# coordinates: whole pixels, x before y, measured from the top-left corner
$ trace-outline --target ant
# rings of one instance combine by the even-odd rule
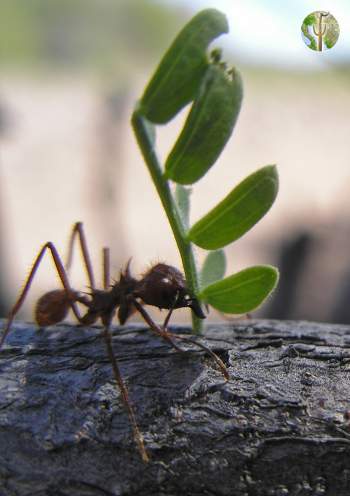
[[[25,299],[42,259],[48,250],[51,254],[63,289],[56,289],[45,293],[37,302],[34,313],[37,324],[41,327],[53,325],[63,321],[71,308],[80,325],[91,325],[100,319],[103,326],[103,335],[115,379],[119,387],[122,399],[128,414],[135,441],[143,461],[148,463],[149,459],[136,419],[134,411],[128,397],[128,391],[121,374],[117,360],[114,355],[110,330],[111,323],[117,309],[119,322],[122,326],[135,311],[139,312],[151,330],[164,339],[177,351],[185,351],[176,344],[175,340],[194,344],[210,355],[217,363],[225,379],[229,379],[228,372],[222,360],[212,351],[204,345],[190,338],[168,333],[167,326],[174,309],[187,307],[192,309],[199,318],[205,318],[199,302],[188,290],[184,277],[178,269],[163,263],[158,263],[149,269],[141,279],[134,278],[130,272],[130,260],[120,274],[119,280],[110,285],[110,272],[109,249],[103,247],[103,289],[97,289],[82,222],[76,222],[71,231],[66,264],[62,262],[57,250],[52,242],[45,243],[36,258],[24,286],[10,312],[0,342],[1,348],[9,332],[14,319]],[[84,265],[89,282],[90,293],[82,293],[73,289],[69,283],[68,274],[72,263],[75,239],[79,241]],[[149,305],[169,310],[162,326],[155,323],[143,305]],[[77,303],[86,308],[85,314],[81,315]]]

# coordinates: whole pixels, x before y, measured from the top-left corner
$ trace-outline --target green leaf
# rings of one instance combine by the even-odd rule
[[[239,238],[255,225],[267,212],[273,203],[276,197],[278,189],[278,176],[276,166],[267,166],[260,169],[246,178],[236,187],[213,209],[195,224],[190,230],[187,236],[188,240],[205,249],[210,250],[221,248]]]
[[[225,313],[242,314],[249,312],[257,308],[261,304],[277,285],[278,279],[278,271],[274,267],[261,265],[263,266],[254,266],[243,270],[222,280],[208,286],[201,291],[198,295],[199,299],[209,304],[218,310]]]
[[[215,38],[229,30],[226,17],[220,12],[214,9],[207,9],[198,13],[180,32],[162,59],[156,71],[146,89],[140,103],[142,113],[151,121],[155,123],[166,123],[171,119],[187,104],[194,99],[208,66],[208,60],[206,52],[209,45]]]
[[[175,200],[179,210],[179,212],[184,226],[187,230],[189,226],[190,202],[190,196],[192,192],[192,188],[187,188],[181,185],[177,184],[175,191]]]
[[[203,264],[200,274],[200,286],[205,287],[223,278],[226,270],[226,258],[225,254],[223,250],[218,250],[216,251],[209,252]]]
[[[192,184],[201,178],[215,162],[220,154],[231,135],[241,107],[243,93],[241,77],[238,72],[234,69],[227,73],[223,63],[218,63],[209,66],[180,136],[174,146],[165,164],[165,176],[181,184]]]

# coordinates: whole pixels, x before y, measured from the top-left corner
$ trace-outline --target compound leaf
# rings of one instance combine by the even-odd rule
[[[232,69],[228,74],[224,65],[219,63],[210,65],[206,73],[183,129],[178,139],[169,155],[165,165],[165,177],[182,184],[192,184],[201,178],[216,161],[231,135],[240,110],[243,94],[241,77],[237,70]]]
[[[190,205],[190,196],[192,192],[192,188],[187,188],[177,183],[175,191],[175,200],[180,213],[181,219],[185,228],[188,229],[189,225]]]
[[[218,36],[229,31],[227,20],[225,15],[215,9],[205,9],[197,14],[180,32],[162,59],[144,93],[140,103],[140,111],[146,118],[155,123],[166,123],[171,119],[187,104],[194,99],[204,75],[208,67],[208,59],[206,51],[210,43]]]
[[[226,270],[226,258],[225,254],[223,250],[217,250],[215,251],[209,252],[203,264],[200,274],[200,286],[205,287],[223,278]]]
[[[239,238],[255,225],[267,212],[273,203],[276,197],[278,189],[278,176],[276,166],[267,166],[260,169],[246,178],[237,186],[213,209],[195,224],[190,230],[187,237],[190,241],[203,248],[209,250],[213,250],[221,248]]]
[[[233,314],[243,314],[251,311],[258,307],[275,288],[278,281],[278,271],[273,267],[265,265],[255,266],[243,270],[220,281],[218,281],[206,287],[199,292],[198,297],[204,302],[209,304],[221,312]]]

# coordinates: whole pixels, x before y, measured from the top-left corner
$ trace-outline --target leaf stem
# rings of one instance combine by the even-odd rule
[[[152,140],[149,128],[150,124],[137,108],[136,108],[132,116],[131,121],[137,141],[160,199],[169,221],[181,257],[186,280],[190,292],[197,296],[199,290],[198,277],[194,255],[191,243],[186,240],[186,230],[182,221],[167,180],[164,178],[162,168],[157,156]],[[202,326],[202,321],[192,312],[192,324],[194,332],[199,333]]]

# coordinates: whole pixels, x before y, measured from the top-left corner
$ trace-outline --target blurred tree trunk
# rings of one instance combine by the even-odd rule
[[[94,217],[95,231],[99,238],[103,238],[103,244],[111,246],[112,266],[120,267],[125,261],[125,225],[123,209],[123,188],[125,176],[124,149],[126,122],[128,125],[128,119],[126,115],[128,97],[126,89],[115,89],[102,95],[100,104],[96,111],[96,142],[88,171],[86,194],[86,203]]]

